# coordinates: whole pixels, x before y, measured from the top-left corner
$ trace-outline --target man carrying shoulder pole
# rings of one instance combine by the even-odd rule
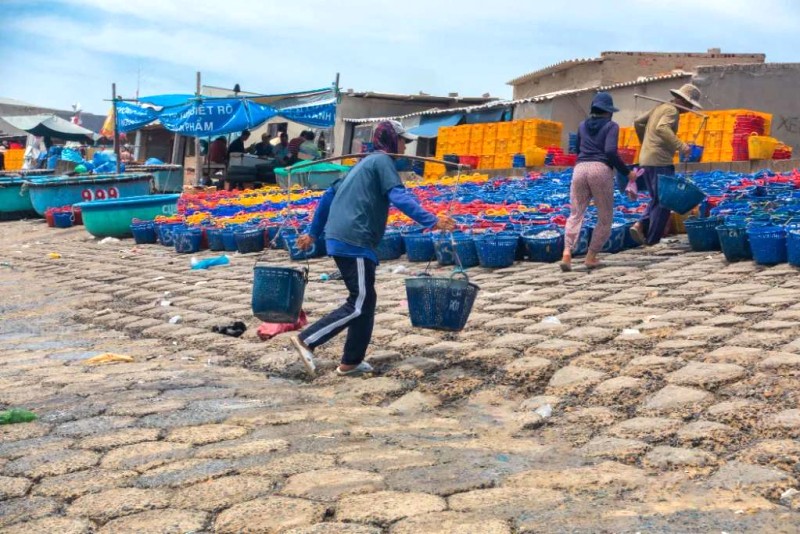
[[[653,245],[657,244],[663,235],[670,218],[671,210],[660,205],[658,198],[658,175],[675,175],[673,159],[676,151],[688,155],[691,148],[677,137],[677,133],[680,114],[695,109],[702,109],[699,101],[701,94],[699,89],[691,84],[685,84],[679,89],[670,91],[674,97],[670,102],[662,103],[643,115],[635,119],[634,127],[641,144],[640,165],[644,170],[643,177],[651,197],[650,202],[642,217],[630,230],[632,238],[640,244]]]

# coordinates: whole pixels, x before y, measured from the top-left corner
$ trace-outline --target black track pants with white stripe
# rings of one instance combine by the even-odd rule
[[[325,343],[340,333],[343,329],[348,329],[342,363],[348,365],[356,365],[363,361],[372,336],[376,304],[375,277],[376,265],[370,259],[335,256],[333,258],[341,274],[349,293],[347,300],[342,306],[308,327],[299,337],[311,350]]]

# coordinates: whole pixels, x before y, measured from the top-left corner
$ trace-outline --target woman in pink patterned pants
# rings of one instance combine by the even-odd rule
[[[578,157],[571,184],[571,213],[566,225],[565,236],[565,248],[560,266],[563,271],[571,271],[572,253],[579,236],[586,210],[593,199],[597,210],[597,220],[584,264],[591,270],[601,265],[597,257],[610,235],[613,218],[614,176],[615,169],[628,177],[629,180],[636,180],[636,175],[620,158],[617,151],[619,131],[619,126],[611,120],[612,113],[619,110],[613,106],[613,101],[609,93],[599,92],[592,101],[590,117],[581,123],[578,130]]]

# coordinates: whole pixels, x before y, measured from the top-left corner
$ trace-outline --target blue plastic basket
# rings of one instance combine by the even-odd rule
[[[131,231],[135,240],[136,244],[152,244],[157,243],[157,236],[154,221],[139,221],[133,223],[130,225]]]
[[[225,251],[225,243],[223,237],[223,228],[208,228],[206,233],[208,240],[209,249],[212,251]]]
[[[235,236],[236,228],[227,227],[223,229],[222,234],[222,239],[225,251],[233,252],[237,251],[237,245]]]
[[[787,262],[787,251],[786,232],[785,228],[781,226],[765,225],[750,225],[747,230],[754,261],[759,264],[766,265],[773,265]]]
[[[376,254],[379,261],[386,261],[395,260],[401,257],[404,251],[404,244],[403,237],[398,231],[387,231],[376,248]]]
[[[593,231],[593,224],[588,221],[585,221],[579,233],[578,239],[572,252],[574,256],[582,256],[587,254]]]
[[[548,225],[526,231],[522,236],[526,246],[529,260],[535,262],[552,263],[560,260],[563,254],[564,246],[564,236],[562,231],[554,226]],[[551,237],[541,237],[541,234],[546,231],[556,231],[560,235]]]
[[[425,262],[435,260],[435,253],[434,244],[429,233],[412,233],[403,235],[407,258],[409,262]]]
[[[610,234],[609,238],[603,246],[601,251],[607,253],[618,253],[625,249],[625,237],[628,232],[629,227],[625,221],[614,220],[612,224],[611,234]]]
[[[462,233],[455,233],[451,234],[439,234],[434,237],[434,248],[437,261],[441,266],[457,265],[463,268],[473,267],[479,265],[479,260],[475,244],[471,235]]]
[[[74,214],[70,211],[68,212],[58,212],[54,214],[54,226],[58,228],[69,228],[73,226],[74,222]]]
[[[175,229],[173,236],[174,236],[174,248],[177,253],[195,253],[200,250],[202,239],[202,231],[200,228],[186,227],[180,227]]]
[[[691,249],[698,252],[707,251],[714,251],[721,250],[721,245],[718,233],[716,229],[722,221],[717,217],[701,218],[690,217],[684,221],[685,227]]]
[[[800,227],[793,226],[786,229],[787,252],[787,259],[788,263],[796,267],[800,267]]]
[[[183,223],[175,222],[163,223],[155,225],[158,236],[158,241],[165,247],[174,247],[174,232],[180,227],[185,226]]]
[[[410,319],[413,327],[449,331],[459,331],[463,329],[469,317],[479,289],[477,285],[470,283],[466,273],[458,272],[447,278],[423,276],[405,279]]]
[[[716,228],[723,254],[728,262],[735,262],[745,260],[751,260],[753,257],[750,246],[746,227],[743,225],[731,225],[725,224]]]
[[[285,267],[278,267],[256,263],[254,270],[254,278],[252,294],[252,308],[254,316],[265,322],[272,323],[296,323],[302,308],[305,288],[308,280],[308,270]]]
[[[487,232],[487,233],[476,235],[474,241],[480,265],[485,268],[504,268],[513,265],[516,259],[517,248],[519,243],[519,235],[511,232],[505,232],[495,233]]]
[[[671,176],[667,175],[658,175],[658,199],[660,205],[682,215],[687,213],[702,202],[706,196],[704,192],[691,182],[682,177]]]
[[[299,261],[319,257],[319,253],[320,245],[324,245],[324,239],[316,240],[308,250],[302,250],[297,247],[296,243],[299,236],[297,235],[285,235],[284,238],[285,247],[293,261]]]
[[[264,230],[261,228],[249,228],[247,229],[240,229],[234,232],[237,249],[239,253],[244,254],[264,251],[265,246],[264,237]]]

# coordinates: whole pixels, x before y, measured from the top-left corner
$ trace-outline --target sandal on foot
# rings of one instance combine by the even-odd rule
[[[313,377],[316,371],[316,366],[314,360],[313,353],[298,336],[291,337],[291,342],[296,350],[309,375]]]
[[[646,240],[643,234],[640,229],[632,226],[629,231],[631,237],[634,241],[640,245],[646,245]]]
[[[591,271],[599,269],[605,266],[602,262],[598,262],[596,263],[585,263],[585,265],[587,269],[587,271]]]
[[[365,374],[372,373],[374,370],[372,366],[366,362],[362,362],[354,368],[347,371],[343,371],[337,367],[336,372],[337,376],[360,376]]]
[[[570,262],[561,261],[560,264],[559,263],[562,272],[570,272],[572,271],[572,267]]]

